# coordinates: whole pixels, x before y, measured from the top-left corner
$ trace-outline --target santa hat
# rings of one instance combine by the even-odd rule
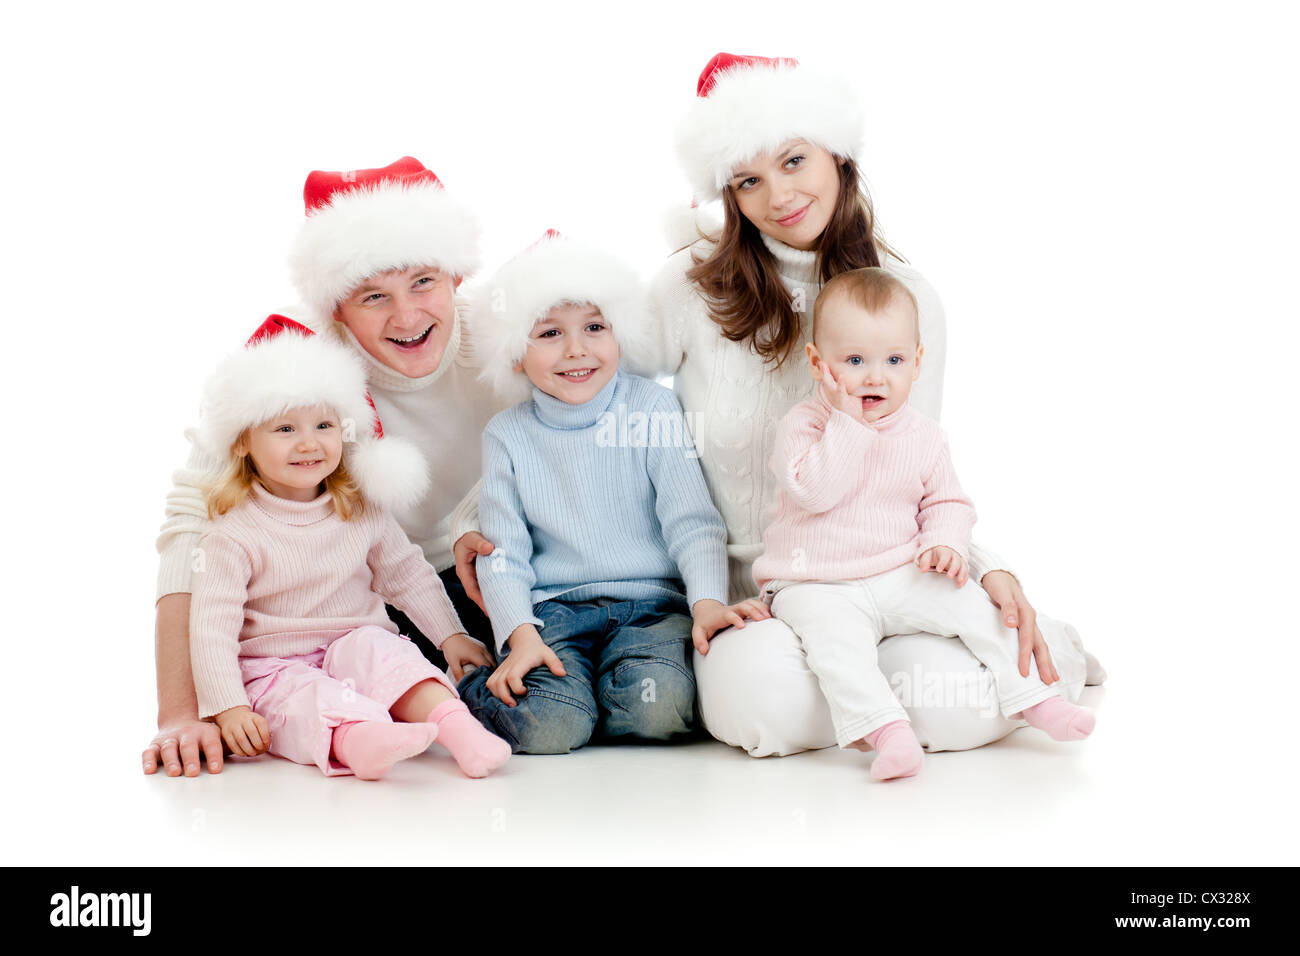
[[[293,408],[327,405],[339,416],[345,439],[343,460],[367,500],[399,513],[415,505],[429,489],[429,475],[423,456],[411,442],[385,436],[366,388],[364,366],[350,349],[282,316],[271,316],[252,336],[244,349],[223,361],[205,386],[196,438],[203,451],[219,460],[225,460],[244,429],[257,426]]]
[[[864,132],[862,111],[852,89],[839,78],[799,65],[796,60],[719,53],[710,60],[699,77],[695,102],[677,128],[676,143],[678,155],[698,202],[718,199],[737,165],[795,138],[806,139],[841,157],[856,158]]]
[[[384,168],[338,172],[312,171],[307,178],[303,193],[307,217],[292,247],[290,257],[291,278],[319,329],[326,328],[337,303],[363,280],[380,272],[422,266],[436,266],[455,276],[469,276],[478,266],[478,222],[468,209],[450,197],[437,177],[413,157],[405,157]]]
[[[524,372],[513,368],[525,356],[533,324],[560,302],[589,303],[597,307],[610,327],[621,350],[620,366],[635,373],[651,372],[653,348],[645,291],[637,274],[623,262],[596,246],[566,238],[554,230],[548,230],[542,238],[502,266],[476,297],[471,325],[484,370],[481,376],[502,397],[516,402],[528,399],[532,386]]]

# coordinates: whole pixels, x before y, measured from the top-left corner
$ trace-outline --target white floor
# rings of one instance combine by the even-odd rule
[[[92,754],[66,749],[23,789],[10,783],[6,863],[51,865],[212,864],[467,864],[593,863],[608,864],[801,863],[926,864],[1231,864],[1295,862],[1297,840],[1290,820],[1291,788],[1270,785],[1280,762],[1249,773],[1220,773],[1214,758],[1214,741],[1189,736],[1159,749],[1143,743],[1160,730],[1124,688],[1088,688],[1084,701],[1100,708],[1098,730],[1083,744],[1057,744],[1027,728],[978,751],[929,755],[920,777],[888,784],[872,782],[865,754],[832,750],[759,760],[712,741],[675,746],[594,746],[564,757],[515,757],[493,778],[470,781],[439,748],[399,766],[383,783],[322,777],[317,770],[269,757],[230,763],[223,773],[191,779],[145,778],[118,747]]]

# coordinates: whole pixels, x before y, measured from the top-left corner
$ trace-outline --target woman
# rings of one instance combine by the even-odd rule
[[[718,54],[701,73],[695,103],[678,130],[678,152],[699,201],[721,198],[725,217],[721,231],[673,254],[652,284],[652,306],[661,322],[665,352],[662,365],[695,425],[701,464],[728,527],[732,599],[753,594],[752,563],[762,549],[763,526],[776,490],[768,465],[776,423],[790,407],[810,394],[814,384],[801,360],[818,291],[832,276],[857,267],[882,266],[900,277],[917,298],[926,363],[911,395],[914,406],[937,419],[941,402],[945,337],[943,309],[932,287],[876,236],[870,203],[854,160],[862,137],[862,113],[845,85],[794,62]],[[776,619],[721,633],[695,661],[703,721],[716,738],[760,756],[831,746],[835,742],[827,706],[792,631]],[[966,749],[999,739],[1018,725],[989,708],[991,678],[956,638],[902,634],[881,644],[880,660],[927,750]],[[1020,637],[1020,671],[1028,675],[1032,664],[1069,699],[1076,700],[1085,680],[1100,682],[1103,672],[1085,655],[1073,629],[1036,615],[1017,582],[994,555],[974,545],[970,570]]]
[[[464,447],[478,448],[485,423],[503,406],[488,386],[481,384],[468,337],[463,333],[457,287],[478,266],[478,224],[470,212],[449,196],[436,176],[413,158],[407,157],[380,169],[310,173],[304,191],[307,218],[290,254],[291,277],[307,310],[306,323],[314,332],[337,337],[358,353],[366,364],[368,388],[383,432],[399,435],[417,446],[435,479],[421,502],[398,516],[402,528],[438,570],[463,624],[473,638],[490,641],[487,619],[466,596],[454,573],[448,529],[452,509],[479,477],[480,456],[463,454]],[[159,703],[158,732],[142,754],[144,773],[155,773],[161,761],[169,776],[198,775],[201,753],[210,772],[221,771],[221,741],[214,724],[198,720],[189,649],[190,577],[202,564],[196,545],[208,522],[201,485],[215,466],[195,448],[185,468],[176,473],[157,547],[161,554],[156,617],[156,661]],[[431,659],[438,652],[393,608],[389,614]],[[259,339],[299,325],[293,320],[273,315],[253,336]],[[462,661],[446,660],[446,669],[459,679]]]

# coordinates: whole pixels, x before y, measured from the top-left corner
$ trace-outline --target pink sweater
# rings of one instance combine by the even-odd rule
[[[201,718],[249,703],[240,674],[238,657],[288,657],[312,653],[360,626],[373,625],[399,633],[385,611],[385,601],[399,608],[438,647],[449,636],[464,630],[435,570],[389,514],[367,502],[364,512],[345,523],[335,515],[330,494],[305,503],[279,498],[254,483],[252,498],[215,521],[201,540],[194,570],[190,625],[191,656]]]
[[[760,590],[771,580],[855,580],[879,574],[912,562],[920,552],[937,545],[947,545],[969,560],[970,534],[976,518],[972,502],[963,493],[952,465],[943,431],[933,420],[907,405],[873,423],[863,423],[830,406],[819,387],[813,397],[794,406],[779,423],[771,463],[779,484],[775,513],[764,534],[764,553],[755,561],[753,573]]]

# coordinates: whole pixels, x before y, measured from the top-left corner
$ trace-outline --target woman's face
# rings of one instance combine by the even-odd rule
[[[456,284],[453,277],[434,267],[425,266],[381,273],[364,280],[336,307],[335,318],[346,326],[369,355],[382,364],[409,378],[419,378],[430,374],[438,368],[455,322],[454,295]]]
[[[792,140],[770,153],[762,154],[738,165],[729,183],[741,213],[763,233],[785,244],[801,250],[814,250],[831,218],[839,197],[840,181],[838,161],[828,150],[802,140]]]

